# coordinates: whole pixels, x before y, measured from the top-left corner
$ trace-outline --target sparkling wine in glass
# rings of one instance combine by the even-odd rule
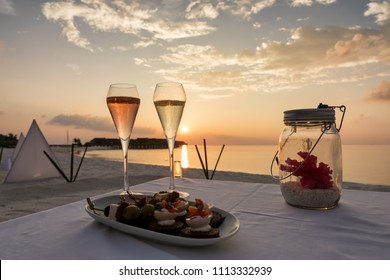
[[[174,150],[176,137],[178,129],[181,119],[186,100],[186,95],[183,87],[181,83],[166,82],[156,84],[153,98],[154,104],[156,109],[165,134],[167,140],[169,153],[170,169],[170,182],[169,191],[175,190],[174,177]],[[184,196],[189,194],[184,193],[180,193]]]
[[[127,193],[129,190],[129,185],[127,173],[128,159],[128,150],[133,127],[140,104],[140,100],[136,86],[131,84],[122,83],[118,84],[114,84],[110,85],[106,100],[107,104],[120,139],[123,153],[123,168],[124,170],[123,175],[124,179],[123,188],[123,193]]]

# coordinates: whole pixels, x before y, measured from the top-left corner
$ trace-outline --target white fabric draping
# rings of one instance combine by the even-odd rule
[[[7,259],[181,259],[265,259],[269,260],[314,259],[390,259],[390,193],[352,190],[344,190],[339,206],[335,209],[327,211],[304,210],[292,207],[285,203],[278,185],[269,184],[222,181],[214,181],[182,178],[176,180],[177,189],[189,192],[192,199],[199,198],[213,203],[217,207],[234,214],[240,221],[240,229],[236,236],[211,246],[190,248],[164,244],[119,232],[96,222],[84,211],[86,200],[69,204],[12,220],[0,223],[0,259]],[[165,190],[168,184],[169,177],[134,186],[133,191],[154,191]],[[119,190],[105,195],[119,194]]]

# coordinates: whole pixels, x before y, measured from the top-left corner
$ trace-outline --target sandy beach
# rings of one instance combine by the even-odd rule
[[[86,197],[90,197],[120,189],[123,182],[122,171],[122,163],[119,162],[85,157],[75,182],[69,183],[62,177],[47,179],[43,180],[19,183],[0,183],[0,222],[12,219],[58,206],[85,199]],[[169,166],[164,166],[137,164],[129,164],[129,179],[131,185],[135,185],[160,178],[169,176]],[[213,180],[219,180],[243,182],[252,182],[278,184],[278,181],[267,175],[260,175],[237,172],[226,172],[217,170]],[[69,149],[55,148],[53,150],[60,165],[66,175],[70,174],[70,154]],[[355,189],[371,191],[390,191],[390,186],[367,185],[350,182],[343,182],[343,188],[348,189]],[[183,177],[192,178],[205,178],[203,171],[202,169],[183,169]],[[75,173],[81,159],[80,155],[74,157],[74,173]],[[0,173],[0,182],[3,182],[7,172],[3,167]],[[3,159],[7,158],[7,154],[3,154]]]

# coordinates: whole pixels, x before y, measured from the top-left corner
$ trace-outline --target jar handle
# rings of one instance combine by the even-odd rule
[[[336,129],[339,131],[340,131],[342,126],[346,110],[346,106],[344,105],[340,105],[342,106],[333,106],[336,108],[340,108],[338,109],[342,112],[342,116],[340,122],[339,128]]]
[[[341,116],[340,124],[338,128],[336,126],[337,131],[339,132],[341,129],[343,122],[346,110],[346,106],[345,105],[335,106],[329,106],[326,104],[320,103],[317,108],[333,108],[331,109],[339,108],[339,109],[342,113],[342,118]]]

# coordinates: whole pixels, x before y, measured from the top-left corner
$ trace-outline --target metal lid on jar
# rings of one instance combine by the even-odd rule
[[[289,110],[284,112],[284,124],[299,123],[335,123],[335,113],[334,109],[329,107],[330,108],[317,108],[301,109]]]

